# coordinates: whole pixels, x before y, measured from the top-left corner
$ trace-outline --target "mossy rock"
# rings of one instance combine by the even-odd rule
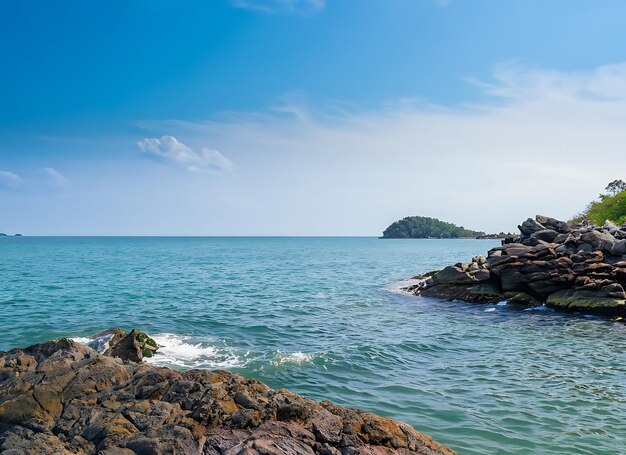
[[[592,291],[574,290],[570,289],[555,292],[547,298],[546,304],[551,307],[570,310],[607,313],[619,315],[626,315],[626,300],[622,299],[603,296],[596,292]]]
[[[147,349],[154,348],[150,350],[155,350],[159,347],[158,346],[154,339],[153,339],[143,332],[137,331],[135,338],[139,343],[143,350],[146,346],[150,347]]]
[[[143,358],[149,358],[153,357],[153,351],[149,349],[144,348],[142,351],[142,354]]]

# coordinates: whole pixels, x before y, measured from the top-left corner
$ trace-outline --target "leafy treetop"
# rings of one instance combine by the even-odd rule
[[[485,232],[469,230],[461,226],[457,226],[451,223],[441,221],[435,218],[415,216],[406,217],[391,224],[383,233],[383,238],[474,238],[485,235]]]

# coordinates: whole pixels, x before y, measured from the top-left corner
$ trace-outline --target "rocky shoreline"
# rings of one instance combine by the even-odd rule
[[[585,221],[571,225],[553,218],[537,215],[534,219],[530,218],[518,226],[521,235],[507,237],[502,242],[502,246],[491,249],[486,256],[476,256],[468,263],[458,263],[443,269],[414,277],[420,282],[404,289],[416,295],[479,303],[497,303],[504,300],[523,305],[546,305],[555,309],[603,314],[621,319],[626,315],[626,224],[619,226],[607,222],[602,226],[597,226]]]
[[[327,402],[318,403],[285,390],[273,390],[261,382],[224,371],[193,370],[182,372],[143,363],[142,358],[152,356],[159,346],[143,332],[133,331],[128,334],[117,328],[94,336],[86,345],[67,339],[55,340],[0,354],[0,453],[7,455],[42,454],[154,455],[169,454],[251,454],[308,454],[329,455],[352,454],[397,454],[452,455],[453,451],[407,425],[363,411],[337,406]]]

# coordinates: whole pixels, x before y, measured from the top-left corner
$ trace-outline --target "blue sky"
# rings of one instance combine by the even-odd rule
[[[430,215],[482,230],[511,230],[522,219],[540,212],[566,218],[581,208],[626,167],[626,138],[623,126],[626,119],[626,4],[620,1],[578,1],[308,0],[114,1],[101,2],[0,0],[0,231],[30,234],[200,235],[378,235],[393,219],[414,214]]]

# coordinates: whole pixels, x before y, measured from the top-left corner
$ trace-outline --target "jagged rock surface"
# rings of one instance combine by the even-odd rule
[[[521,235],[508,237],[502,242],[502,246],[491,249],[486,256],[475,256],[469,264],[459,263],[417,278],[422,278],[421,282],[406,289],[418,295],[482,303],[493,303],[506,300],[527,305],[544,303],[557,309],[586,311],[626,317],[626,224],[619,227],[609,222],[600,227],[585,221],[572,226],[553,218],[538,215],[533,219],[528,219],[518,226]]]
[[[327,402],[318,403],[284,390],[274,390],[258,381],[223,371],[194,370],[182,372],[100,354],[92,348],[66,339],[62,339],[0,354],[0,453],[8,455],[41,454],[97,454],[101,455],[164,454],[252,454],[311,454],[328,455],[351,454],[451,454],[455,453],[405,424],[358,410],[339,407]],[[127,336],[111,330],[106,336],[113,334],[118,345]],[[115,347],[107,346],[104,352],[115,352]],[[137,332],[132,332],[131,340],[136,340]]]

